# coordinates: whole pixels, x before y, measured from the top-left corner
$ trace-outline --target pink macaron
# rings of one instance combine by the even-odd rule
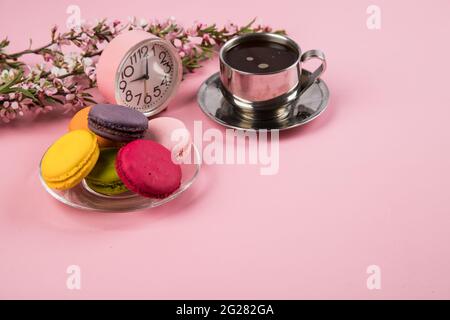
[[[153,198],[163,198],[168,196],[178,189],[181,183],[181,167],[172,161],[170,151],[159,143],[149,140],[139,139],[131,142],[120,149],[117,155],[115,167],[118,175],[127,188],[140,195]]]
[[[148,125],[149,129],[144,137],[159,143],[171,151],[173,160],[178,163],[181,162],[189,156],[191,148],[191,136],[183,122],[178,119],[170,117],[160,117],[149,120]]]

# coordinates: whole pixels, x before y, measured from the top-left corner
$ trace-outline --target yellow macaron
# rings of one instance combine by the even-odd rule
[[[67,133],[58,139],[46,152],[42,160],[41,169],[42,176],[47,185],[51,188],[61,190],[70,189],[79,183],[88,175],[95,165],[99,156],[99,147],[97,141],[96,135],[86,130],[75,130]]]
[[[91,132],[88,127],[88,115],[91,108],[92,107],[88,106],[79,110],[73,117],[69,123],[68,127],[69,131],[77,130],[81,129],[86,130]],[[100,148],[116,146],[115,142],[99,136],[97,136],[97,141],[98,143]]]

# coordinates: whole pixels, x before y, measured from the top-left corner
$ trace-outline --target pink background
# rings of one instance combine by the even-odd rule
[[[68,118],[53,116],[1,126],[0,207],[0,298],[299,298],[450,298],[450,169],[449,43],[450,25],[450,1],[282,1],[268,2],[248,0],[226,1],[95,1],[28,1],[0,3],[2,37],[7,35],[13,43],[12,50],[26,47],[31,36],[35,45],[47,41],[51,24],[64,26],[68,4],[79,4],[84,20],[99,17],[122,18],[132,15],[149,18],[175,17],[184,24],[197,20],[224,23],[229,19],[242,24],[257,16],[263,22],[288,31],[304,49],[321,48],[327,55],[329,67],[324,78],[332,93],[329,110],[311,124],[280,135],[280,172],[273,176],[261,176],[257,165],[206,165],[193,188],[178,199],[160,208],[129,214],[89,213],[68,208],[47,195],[37,179],[37,165],[45,149],[66,129]],[[197,106],[195,97],[198,87],[205,78],[219,69],[216,59],[184,81],[177,96],[165,114],[181,118],[192,128],[194,120],[202,120],[204,128],[220,128],[205,117]],[[80,265],[82,272],[82,290],[66,289],[67,265]],[[368,30],[366,8],[372,4],[380,6],[382,14],[382,30]],[[368,290],[366,268],[373,264],[380,266],[382,274],[382,290]]]

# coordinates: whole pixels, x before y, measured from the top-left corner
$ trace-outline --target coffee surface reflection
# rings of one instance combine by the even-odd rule
[[[234,69],[244,72],[256,74],[260,74],[276,72],[283,70],[295,64],[299,57],[298,52],[287,46],[273,42],[254,40],[256,41],[248,41],[237,45],[227,51],[224,56],[225,62]]]

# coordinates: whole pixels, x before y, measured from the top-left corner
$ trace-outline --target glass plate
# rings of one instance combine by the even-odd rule
[[[156,207],[164,204],[176,198],[185,191],[190,188],[199,173],[200,167],[200,153],[194,144],[192,144],[191,157],[191,164],[181,163],[182,177],[181,184],[178,190],[166,198],[158,199],[143,197],[130,191],[119,195],[113,196],[104,195],[96,192],[89,188],[84,180],[79,184],[73,188],[61,191],[49,188],[44,181],[41,174],[41,162],[39,165],[39,177],[42,184],[47,192],[56,199],[61,202],[72,207],[80,209],[97,211],[126,212],[139,210]]]

